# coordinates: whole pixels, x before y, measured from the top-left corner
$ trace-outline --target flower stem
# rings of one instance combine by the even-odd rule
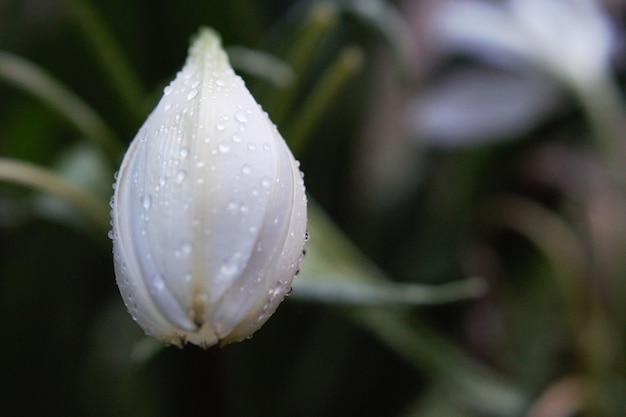
[[[40,191],[54,195],[74,205],[97,230],[106,232],[109,228],[109,222],[110,218],[108,206],[85,191],[69,183],[54,172],[25,161],[0,157],[0,181],[4,181],[31,187]]]
[[[108,126],[93,109],[70,90],[42,69],[30,62],[16,55],[0,51],[0,79],[33,95],[56,111],[72,124],[86,138],[94,142],[98,147],[104,151],[114,166],[119,163],[119,159],[124,151],[112,130]]]
[[[485,414],[511,417],[520,415],[528,400],[527,395],[521,390],[472,358],[445,338],[438,335],[415,315],[408,316],[406,309],[371,305],[367,306],[358,306],[352,305],[341,310],[354,322],[369,331],[414,366],[418,370],[449,387],[450,396]],[[366,259],[352,244],[323,214],[322,210],[311,201],[308,208],[311,239],[307,245],[307,253],[302,264],[302,278],[313,279],[316,273],[332,272],[335,279],[350,282],[357,280],[366,283],[388,280],[382,272],[372,265]],[[297,283],[294,283],[294,296],[298,290]]]
[[[286,127],[284,133],[293,152],[298,156],[306,145],[306,140],[313,128],[330,105],[343,89],[354,77],[363,65],[363,56],[361,50],[356,47],[347,47],[340,54],[327,68],[306,100],[290,119],[290,123]]]
[[[272,119],[280,127],[297,97],[305,77],[316,55],[316,51],[327,34],[334,26],[337,20],[337,11],[335,6],[327,2],[323,2],[316,5],[311,12],[308,20],[292,42],[286,61],[292,68],[295,77],[292,83],[286,88],[276,91],[269,95],[265,106]]]
[[[619,92],[619,88],[610,75],[606,74],[595,81],[575,90],[582,105],[607,167],[614,178],[618,179],[623,187],[626,182],[626,171],[624,171],[624,162],[626,155],[624,128],[626,124],[626,105]]]
[[[144,89],[137,74],[122,50],[116,42],[103,19],[98,14],[95,8],[90,4],[89,0],[70,0],[70,7],[76,17],[78,24],[86,38],[91,43],[92,48],[104,70],[110,79],[112,86],[120,99],[126,114],[130,116],[130,121],[134,123],[140,121],[145,117]]]
[[[569,224],[561,217],[531,199],[515,196],[506,196],[492,202],[492,206],[483,211],[490,222],[518,233],[534,245],[537,250],[543,255],[554,272],[554,278],[562,297],[565,314],[571,335],[575,338],[580,338],[579,332],[584,322],[584,316],[588,311],[588,295],[584,285],[584,277],[588,270],[588,257],[584,244]]]
[[[529,402],[527,394],[507,380],[473,359],[446,339],[437,334],[414,315],[410,317],[396,310],[378,308],[355,308],[346,311],[348,317],[378,338],[416,368],[447,388],[448,394],[453,400],[461,402],[481,414],[505,417],[519,416]]]
[[[279,89],[286,88],[293,82],[294,76],[292,68],[280,59],[265,52],[240,46],[231,46],[226,49],[228,56],[233,68],[246,72],[269,82]]]

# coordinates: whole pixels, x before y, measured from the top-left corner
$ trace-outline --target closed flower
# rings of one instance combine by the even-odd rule
[[[276,128],[234,72],[216,34],[209,29],[203,29],[192,44],[187,61],[172,83],[164,89],[164,95],[131,144],[118,173],[112,205],[112,234],[115,271],[119,288],[129,312],[146,333],[166,342],[179,345],[189,342],[204,347],[238,341],[250,336],[268,319],[288,292],[302,255],[306,232],[306,200],[303,181],[299,166]]]

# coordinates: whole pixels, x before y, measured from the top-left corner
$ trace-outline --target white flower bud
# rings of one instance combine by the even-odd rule
[[[245,87],[243,80],[235,74],[221,45],[218,35],[208,29],[202,29],[190,48],[186,63],[173,82],[164,89],[164,95],[131,144],[119,171],[112,203],[112,233],[115,271],[119,288],[129,312],[146,333],[166,342],[179,345],[190,342],[204,347],[238,341],[250,336],[268,319],[288,292],[302,255],[306,232],[306,200],[304,186],[299,166],[276,128]]]

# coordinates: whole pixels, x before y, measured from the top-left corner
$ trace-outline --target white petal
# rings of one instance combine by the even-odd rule
[[[118,281],[127,306],[132,305],[137,294],[145,302],[146,308],[134,313],[137,321],[150,334],[169,341],[177,338],[205,346],[244,338],[260,327],[274,310],[287,290],[297,269],[303,245],[306,225],[306,202],[301,175],[297,164],[279,133],[232,69],[216,35],[205,29],[191,47],[188,60],[173,82],[164,90],[164,96],[139,132],[125,158],[120,171],[113,210],[114,230],[114,250],[117,258],[128,265],[125,273],[118,268]]]

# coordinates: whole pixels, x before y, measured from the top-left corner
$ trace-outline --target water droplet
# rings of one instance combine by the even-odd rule
[[[236,202],[233,201],[229,202],[227,206],[227,210],[234,212],[239,209],[239,204]]]
[[[190,100],[194,99],[198,94],[198,90],[196,89],[192,89],[187,95],[187,99]]]
[[[187,174],[186,170],[181,169],[177,171],[176,176],[177,181],[180,182],[184,181],[187,175]]]
[[[152,198],[150,194],[144,194],[141,199],[141,201],[143,208],[147,210],[150,209],[152,202]]]
[[[265,143],[263,144],[263,148],[265,151],[269,151],[271,148],[270,144],[269,143]]]
[[[243,165],[241,169],[242,173],[247,175],[251,173],[252,172],[252,168],[249,165],[245,164],[247,165]]]
[[[195,80],[191,85],[191,88],[195,88],[194,89],[198,87],[200,83],[200,81],[199,80]]]
[[[248,118],[244,112],[240,111],[235,114],[235,118],[240,122],[242,123],[246,123],[248,122]]]
[[[192,247],[192,243],[188,240],[183,240],[180,245],[179,249],[181,254],[185,256],[188,256],[190,253],[191,255]]]
[[[242,141],[242,139],[240,135],[236,134],[235,133],[232,137],[232,141],[236,143],[238,143]]]
[[[215,84],[220,87],[221,87],[225,86],[225,82],[223,80],[219,79],[215,81]]]
[[[216,130],[220,131],[224,131],[226,129],[226,125],[225,124],[220,122],[216,124]]]
[[[237,261],[241,256],[239,253],[235,253],[226,260],[220,267],[220,274],[228,278],[234,276],[238,272],[239,268]]]
[[[221,153],[225,153],[229,152],[231,148],[230,144],[229,144],[225,142],[221,142],[218,147],[218,148]]]
[[[240,210],[241,213],[243,214],[248,213],[249,209],[248,206],[244,205],[241,205]]]
[[[161,276],[157,274],[157,275],[154,276],[152,282],[154,290],[161,291],[165,289],[165,284]]]
[[[269,187],[271,184],[271,179],[267,177],[263,177],[261,181],[261,185],[264,187]]]
[[[258,146],[254,143],[248,143],[247,148],[251,151],[255,151],[257,147]]]
[[[169,95],[171,93],[172,89],[173,88],[169,85],[167,86],[163,89],[164,96],[165,95]]]
[[[171,109],[172,105],[172,103],[170,102],[166,102],[164,105],[164,111],[167,111]]]
[[[159,186],[161,187],[165,186],[167,180],[165,176],[166,175],[162,175],[159,179]]]
[[[186,147],[182,147],[180,151],[180,157],[184,159],[189,155],[189,149]]]

